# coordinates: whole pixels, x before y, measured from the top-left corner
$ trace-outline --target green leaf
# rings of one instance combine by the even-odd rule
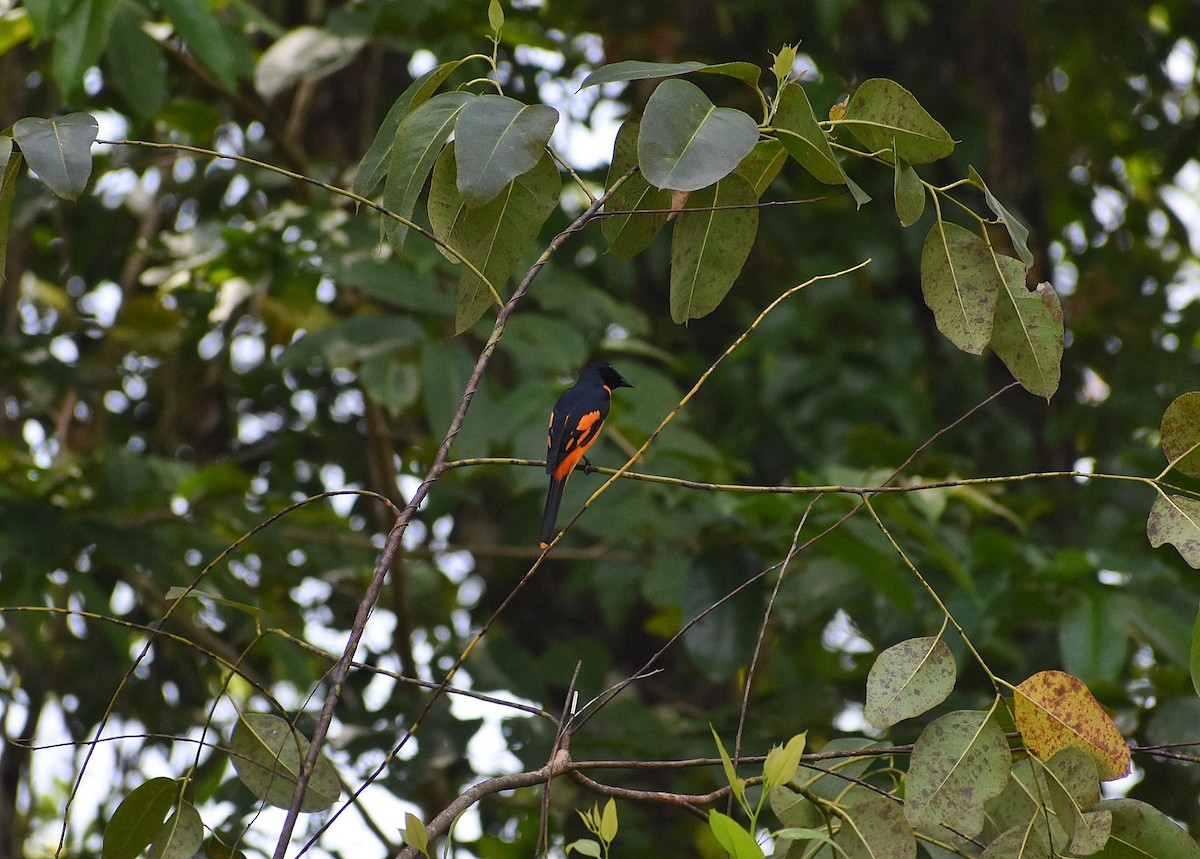
[[[204,831],[202,820],[193,805],[187,802],[182,802],[174,814],[169,817],[156,837],[147,855],[147,859],[192,859],[202,844]]]
[[[686,81],[668,80],[658,86],[646,105],[638,142],[638,161],[648,182],[655,187],[683,191],[694,191],[711,185],[731,173],[753,148],[758,138],[757,124],[746,113],[730,108],[717,108],[698,87]]]
[[[781,824],[790,828],[809,828],[819,826],[824,822],[823,814],[812,800],[784,786],[778,786],[769,791],[768,798],[772,811]]]
[[[365,392],[385,409],[393,418],[397,417],[417,400],[420,387],[419,372],[412,362],[398,360],[390,355],[379,354],[365,361],[359,371],[359,380]]]
[[[1200,611],[1198,611],[1193,627],[1190,648],[1189,668],[1194,690],[1200,695]]]
[[[759,67],[749,62],[732,62],[708,65],[694,61],[674,63],[661,63],[630,60],[604,66],[588,75],[581,85],[579,89],[602,84],[657,78],[672,77],[693,72],[699,72],[727,76],[740,80],[753,88],[757,88],[757,84],[761,74]]]
[[[489,26],[494,33],[498,33],[502,29],[504,22],[504,15],[502,7],[499,0],[493,0],[489,3],[488,12]]]
[[[190,588],[179,586],[173,586],[165,592],[164,599],[171,601],[188,598],[200,600],[209,600],[235,609],[255,617],[260,617],[264,615],[264,611],[260,608],[241,602],[229,599],[200,588]]]
[[[287,721],[275,715],[263,713],[244,713],[235,728],[230,743],[230,757],[239,779],[259,800],[278,808],[289,808],[300,768],[309,746],[309,741],[292,728]],[[331,762],[322,754],[317,760],[299,810],[307,814],[331,808],[341,794],[338,776]]]
[[[1193,568],[1200,569],[1200,500],[1176,494],[1160,494],[1154,502],[1147,523],[1147,535],[1152,546],[1157,548],[1167,543],[1172,544],[1187,563]]]
[[[1002,287],[997,269],[997,258],[990,251],[985,242],[973,233],[957,225],[938,220],[928,234],[921,254],[921,275],[923,298],[933,312],[938,329],[957,347],[972,354],[981,354],[992,337],[998,291]],[[1007,276],[1017,276],[1023,285],[1023,274],[1017,261],[1011,260],[1014,266],[1004,270]]]
[[[614,840],[618,831],[618,816],[614,800],[610,797],[605,804],[601,816],[598,834],[602,841],[606,844],[611,844]]]
[[[395,350],[416,343],[421,335],[421,326],[410,317],[390,314],[353,316],[338,321],[317,331],[308,333],[287,347],[278,359],[279,366],[287,368],[306,368],[320,364],[332,369],[339,367],[352,368],[377,356],[388,355]]]
[[[546,146],[559,119],[558,111],[547,105],[526,105],[514,99],[497,95],[484,95],[472,99],[458,116],[455,128],[458,191],[469,208],[479,206],[492,199],[516,178],[531,171],[546,155]]]
[[[235,92],[237,88],[237,59],[233,42],[226,35],[213,11],[212,4],[206,0],[161,0],[161,6],[180,36],[190,49],[209,70],[213,72],[228,91]]]
[[[793,736],[785,746],[773,746],[769,751],[763,767],[764,781],[764,790],[771,791],[774,787],[786,784],[794,778],[798,770],[805,746],[807,737],[807,732]]]
[[[711,312],[720,304],[738,276],[753,246],[758,227],[757,197],[749,183],[739,175],[729,175],[712,186],[690,196],[675,225],[672,241],[670,301],[672,320],[681,324],[692,318],[699,318]],[[738,206],[746,208],[715,209],[715,207]]]
[[[948,156],[954,150],[955,142],[945,129],[923,109],[913,95],[897,83],[888,79],[874,78],[862,83],[849,101],[841,124],[846,125],[852,134],[872,152],[892,152],[912,164],[929,163]]]
[[[0,283],[3,283],[5,279],[9,226],[18,177],[23,160],[21,153],[13,151],[13,137],[0,135]]]
[[[88,68],[96,64],[106,43],[116,8],[115,0],[79,0],[54,31],[53,73],[64,100],[71,101],[79,91],[84,74]]]
[[[1066,836],[1054,818],[1048,827],[1046,817],[1039,813],[1035,813],[1022,823],[1007,830],[994,840],[982,854],[980,859],[1047,859],[1066,846]]]
[[[889,647],[877,658],[868,675],[864,716],[873,726],[881,729],[928,711],[945,700],[952,690],[956,676],[956,665],[952,654],[941,637],[912,638]]]
[[[340,36],[321,28],[306,25],[290,30],[270,45],[259,58],[254,71],[254,87],[267,101],[302,81],[318,80],[348,65],[355,58],[367,41],[364,36]]]
[[[1004,275],[1004,288],[996,305],[991,346],[1018,382],[1028,391],[1049,400],[1058,388],[1064,343],[1063,313],[1057,293],[1048,282],[1041,283],[1031,292],[1025,286],[1020,264],[1008,256],[997,256]]]
[[[51,119],[29,117],[17,121],[13,127],[13,137],[29,166],[57,196],[75,201],[85,189],[92,169],[91,146],[98,133],[98,126],[94,117],[86,113],[74,113]]]
[[[610,253],[618,260],[630,259],[650,245],[667,221],[671,202],[671,192],[652,187],[641,173],[637,172],[630,176],[611,196],[604,205],[605,212],[623,214],[606,214],[601,223],[601,230],[608,244]],[[637,144],[640,122],[638,118],[630,118],[623,123],[617,134],[606,187],[610,186],[637,164]],[[639,210],[655,210],[638,214]]]
[[[834,841],[844,852],[845,859],[916,859],[916,840],[912,828],[906,820],[902,805],[889,797],[872,795],[866,799],[855,803],[841,812],[842,825]]]
[[[143,121],[153,118],[167,101],[167,61],[161,46],[143,30],[143,25],[148,19],[148,11],[134,0],[119,0],[110,33],[109,49],[105,53],[108,72],[112,82],[121,93],[133,114]]]
[[[470,209],[459,195],[453,179],[457,147],[457,142],[447,148],[435,167],[430,192],[429,212],[435,233],[472,262],[499,292],[536,239],[541,228],[558,203],[561,181],[552,157],[545,153],[533,170],[513,180],[487,203]],[[457,294],[456,330],[459,334],[474,325],[493,302],[486,284],[469,270],[463,270],[459,280]]]
[[[968,173],[969,180],[976,184],[984,193],[986,202],[991,210],[1003,223],[1010,237],[1015,251],[1024,264],[1026,272],[1032,267],[1034,260],[1028,245],[1029,230],[1008,211],[992,193],[978,172],[971,166]]]
[[[566,845],[565,851],[568,855],[573,851],[577,852],[584,856],[593,857],[597,859],[603,855],[601,847],[599,843],[592,839],[578,839]]]
[[[137,787],[121,801],[105,828],[101,859],[136,859],[154,840],[161,832],[165,818],[179,792],[177,783],[172,778],[160,777],[145,782]]]
[[[734,172],[747,180],[755,190],[756,198],[761,198],[781,169],[787,158],[787,150],[778,140],[765,139],[759,141],[747,156],[743,159]]]
[[[1058,821],[1066,832],[1073,852],[1085,854],[1094,853],[1104,845],[1111,827],[1111,812],[1085,813],[1083,809],[1089,809],[1099,801],[1100,794],[1098,770],[1095,761],[1083,751],[1075,748],[1066,748],[1055,754],[1045,765],[1044,789]]]
[[[440,155],[460,113],[476,97],[464,92],[450,92],[433,96],[405,116],[398,124],[390,157],[382,201],[387,209],[407,219],[411,218],[416,202],[437,159]],[[402,250],[409,227],[405,224],[387,217],[384,222],[385,233],[394,248]]]
[[[1111,836],[1105,847],[1093,855],[1094,859],[1200,859],[1200,846],[1177,824],[1161,812],[1146,803],[1131,799],[1114,799],[1100,802],[1093,810],[1112,812]]]
[[[905,816],[913,827],[949,825],[966,837],[973,837],[981,831],[984,823],[983,802],[1001,793],[1008,778],[1010,767],[1010,753],[1004,734],[987,711],[955,711],[939,718],[925,728],[915,743],[909,766],[906,790]]]
[[[1190,477],[1200,477],[1200,392],[1190,392],[1177,397],[1167,408],[1161,421],[1160,436],[1164,453],[1173,468]]]
[[[415,849],[424,856],[428,857],[428,834],[426,828],[420,818],[410,812],[405,813],[405,825],[401,831],[404,842]]]
[[[580,89],[603,84],[675,76],[705,68],[705,64],[694,61],[674,63],[662,63],[628,60],[603,66],[589,74],[580,85]]]
[[[832,801],[843,801],[847,793],[847,777],[854,778],[861,777],[876,758],[869,753],[859,757],[845,756],[824,762],[821,771],[805,770],[804,778],[797,780],[799,786],[816,796]],[[821,748],[822,753],[838,752],[842,753],[862,751],[872,748],[874,744],[871,740],[853,737],[845,737],[832,739]]]
[[[894,203],[900,223],[904,227],[910,226],[920,219],[926,203],[926,193],[925,188],[913,167],[894,154],[895,171],[894,186]]]
[[[710,810],[708,819],[710,828],[717,840],[733,859],[765,859],[765,854],[752,835],[730,817],[715,810]]]
[[[745,793],[746,781],[738,776],[730,758],[715,728],[710,723],[710,728],[721,760],[727,783],[729,784],[734,795],[743,808],[748,810]]]
[[[837,185],[847,182],[844,170],[834,154],[825,133],[819,126],[805,90],[797,84],[789,84],[782,93],[778,109],[774,118],[774,126],[781,142],[791,157],[801,164],[815,178],[825,184]]]
[[[397,139],[397,130],[402,119],[428,101],[451,74],[463,63],[461,59],[439,65],[420,76],[397,98],[385,117],[371,145],[357,167],[351,190],[361,196],[370,196],[387,171]]]
[[[822,843],[832,847],[836,844],[827,832],[809,827],[787,827],[772,833],[773,838],[777,840],[792,843],[799,841],[813,841]],[[802,856],[808,857],[814,855],[823,857],[830,854],[824,852],[817,854],[806,852]],[[781,852],[777,850],[772,857],[783,856],[792,856],[790,852]]]
[[[700,73],[719,75],[733,78],[741,81],[754,89],[758,89],[758,83],[761,77],[762,71],[757,65],[749,62],[739,61],[708,65],[695,70]]]

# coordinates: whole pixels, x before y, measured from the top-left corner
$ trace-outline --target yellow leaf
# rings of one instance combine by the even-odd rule
[[[1064,672],[1051,670],[1036,673],[1015,688],[1015,713],[1016,725],[1030,751],[1044,762],[1064,748],[1071,747],[1079,749],[1095,759],[1101,780],[1110,780],[1124,777],[1130,771],[1130,751],[1122,735],[1082,681]]]

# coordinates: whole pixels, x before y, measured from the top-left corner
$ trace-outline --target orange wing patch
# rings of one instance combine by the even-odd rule
[[[566,478],[573,470],[580,460],[596,439],[603,424],[599,410],[594,410],[581,416],[568,433],[562,446],[563,457],[552,472],[554,478],[561,480]]]

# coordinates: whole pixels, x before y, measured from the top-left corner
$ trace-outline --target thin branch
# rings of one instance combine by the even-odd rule
[[[512,296],[499,311],[491,335],[479,355],[446,434],[426,475],[388,533],[370,583],[360,602],[343,654],[332,668],[330,687],[310,741],[310,746],[298,774],[289,808],[281,829],[273,859],[284,859],[307,786],[324,742],[369,615],[378,599],[387,571],[409,525],[420,505],[445,470],[450,449],[461,427],[479,384],[509,319],[520,304],[536,276],[561,245],[590,221],[603,203],[630,174],[617,182],[554,238],[521,280]],[[359,791],[344,804],[313,834],[300,851],[301,856],[358,795],[377,778],[416,732],[451,680],[496,619],[540,565],[539,559],[467,645],[429,697],[411,726],[389,754],[365,781]]]

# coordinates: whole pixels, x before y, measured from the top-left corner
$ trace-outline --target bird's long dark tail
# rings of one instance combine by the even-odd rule
[[[557,532],[556,524],[559,510],[567,480],[564,478],[560,480],[551,477],[541,528],[540,539],[540,547],[545,549]]]

